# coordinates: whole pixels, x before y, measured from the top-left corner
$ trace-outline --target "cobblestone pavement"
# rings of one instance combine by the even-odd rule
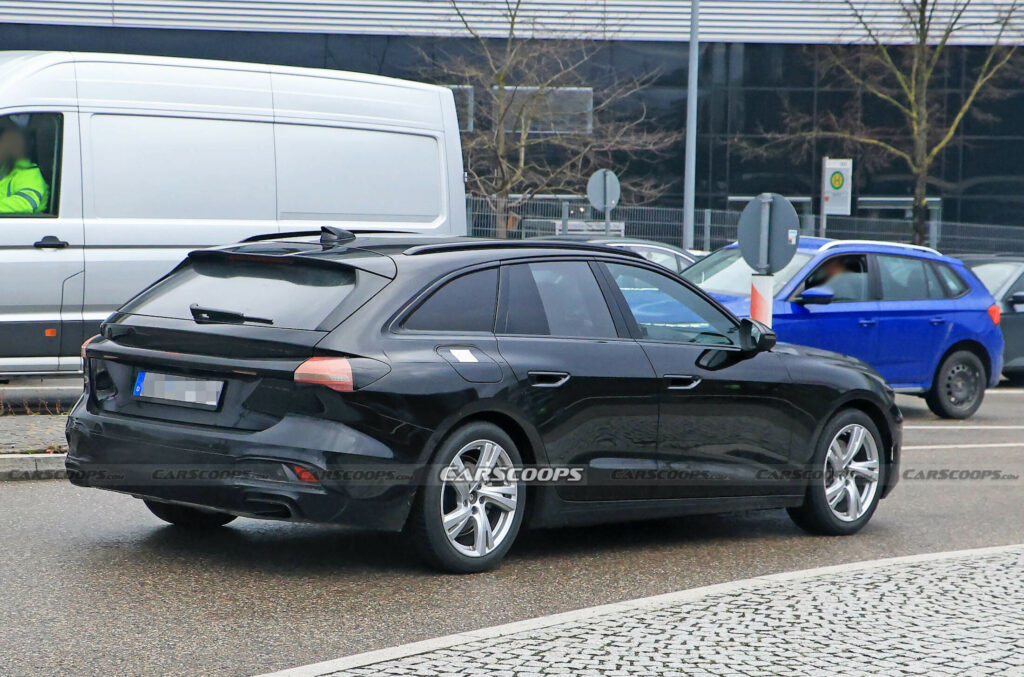
[[[30,450],[43,450],[50,446],[59,447],[60,452],[66,449],[66,440],[64,434],[66,415],[0,415],[0,453],[14,453]]]
[[[616,613],[483,640],[334,673],[334,677],[361,675],[523,677],[530,675],[598,675],[602,676],[733,675],[1024,675],[1024,548],[1008,552],[888,566],[781,582],[768,581],[753,587],[655,608]]]

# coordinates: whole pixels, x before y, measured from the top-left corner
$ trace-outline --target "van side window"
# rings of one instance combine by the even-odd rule
[[[492,332],[497,294],[497,267],[466,274],[451,280],[435,291],[416,309],[403,325],[405,329],[420,331],[465,332]]]
[[[18,217],[57,216],[58,205],[63,115],[56,113],[20,113],[0,117],[0,217]]]
[[[897,256],[879,255],[878,259],[882,290],[882,301],[889,301],[923,300],[929,298],[928,278],[926,270],[926,262],[920,259]]]

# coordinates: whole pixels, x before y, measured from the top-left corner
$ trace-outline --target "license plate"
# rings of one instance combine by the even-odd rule
[[[132,396],[138,399],[181,406],[213,410],[218,408],[224,382],[220,381],[203,379],[152,372],[139,371],[136,376]]]

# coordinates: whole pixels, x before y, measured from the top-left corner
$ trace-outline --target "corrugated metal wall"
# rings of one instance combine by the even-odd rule
[[[0,22],[133,27],[386,35],[466,36],[466,31],[449,0],[0,0]],[[844,0],[702,0],[701,40],[716,42],[815,43],[856,41],[865,37]],[[626,40],[687,41],[690,2],[679,0],[524,0],[522,15],[523,32],[533,31],[546,37],[579,36]],[[503,0],[458,0],[458,5],[473,26],[483,35],[498,37],[508,33]],[[991,39],[993,20],[1015,0],[978,1],[972,4],[963,24],[970,25],[954,41],[961,44],[982,43]],[[899,41],[902,12],[900,0],[854,0],[874,27],[890,41]],[[1024,31],[1015,30],[1013,39],[1021,42]]]

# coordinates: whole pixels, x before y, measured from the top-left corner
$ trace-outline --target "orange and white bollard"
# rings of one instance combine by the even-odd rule
[[[753,274],[751,280],[751,292],[750,317],[770,327],[772,326],[774,292],[773,287],[774,275]]]

